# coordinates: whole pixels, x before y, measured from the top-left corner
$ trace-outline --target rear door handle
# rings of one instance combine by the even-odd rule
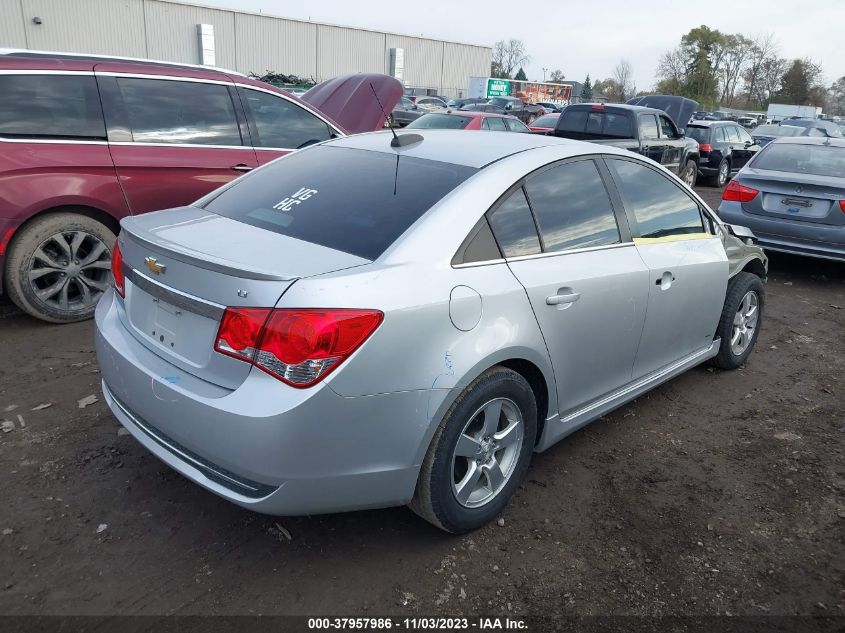
[[[571,289],[561,289],[558,294],[546,297],[546,304],[552,306],[557,306],[562,309],[567,307],[578,300],[581,295],[577,292],[571,291]],[[562,294],[561,291],[565,291],[570,291]]]
[[[252,170],[254,168],[250,166],[242,163],[231,166],[231,169],[235,171],[244,172],[248,172]]]

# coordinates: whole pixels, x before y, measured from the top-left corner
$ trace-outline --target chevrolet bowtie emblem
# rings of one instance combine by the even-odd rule
[[[158,262],[156,258],[147,256],[144,261],[144,262],[147,267],[152,273],[157,274],[165,274],[167,266]]]

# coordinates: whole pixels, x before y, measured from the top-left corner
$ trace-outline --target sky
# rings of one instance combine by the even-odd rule
[[[681,36],[694,27],[704,24],[720,31],[748,36],[774,34],[784,58],[809,57],[822,65],[826,86],[845,74],[845,56],[842,52],[845,0],[746,0],[695,2],[687,0],[534,0],[523,5],[512,0],[486,0],[482,2],[467,2],[463,0],[425,0],[418,2],[402,0],[321,0],[314,2],[279,0],[194,0],[199,4],[267,13],[273,15],[492,46],[497,40],[515,38],[524,40],[531,59],[525,69],[530,80],[543,79],[542,68],[562,70],[566,79],[580,81],[589,73],[592,80],[610,78],[616,63],[626,58],[633,67],[637,88],[641,90],[654,87],[657,60],[666,51],[679,44]]]

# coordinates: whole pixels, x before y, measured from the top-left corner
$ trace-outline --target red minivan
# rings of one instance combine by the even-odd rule
[[[23,311],[49,322],[69,322],[89,318],[109,281],[111,252],[122,216],[189,204],[241,174],[289,152],[337,136],[383,128],[383,109],[389,112],[402,95],[401,83],[387,76],[358,74],[322,83],[299,99],[284,91],[230,71],[160,62],[26,51],[8,51],[0,54],[0,287]]]

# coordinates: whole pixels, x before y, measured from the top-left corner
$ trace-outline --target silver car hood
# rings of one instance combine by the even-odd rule
[[[293,238],[217,215],[200,208],[189,206],[124,218],[121,223],[122,229],[131,235],[134,241],[145,243],[157,251],[167,251],[170,256],[185,263],[241,278],[288,281],[367,264],[371,262],[357,256]]]

